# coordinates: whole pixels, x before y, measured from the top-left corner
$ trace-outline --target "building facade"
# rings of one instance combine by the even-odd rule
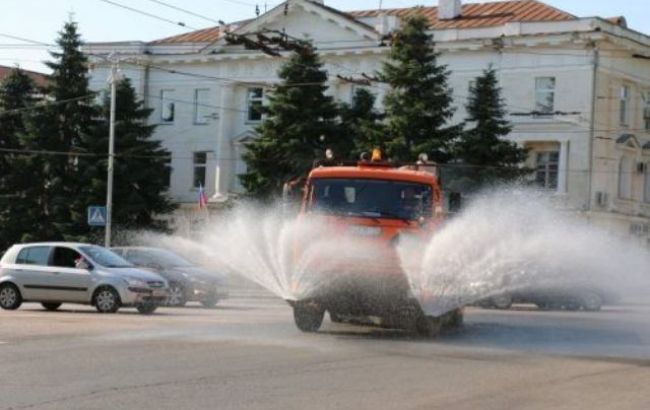
[[[315,41],[329,75],[329,93],[340,101],[350,101],[356,86],[345,78],[363,78],[378,71],[390,50],[383,38],[399,27],[403,18],[414,13],[424,14],[430,21],[440,63],[448,65],[456,110],[453,122],[463,121],[470,84],[488,65],[496,68],[514,129],[509,138],[530,150],[528,165],[535,170],[534,178],[538,186],[556,195],[559,201],[595,222],[625,235],[629,234],[650,242],[650,37],[627,28],[624,18],[577,17],[534,0],[463,4],[458,0],[440,0],[440,6],[344,12],[330,8],[321,1],[289,0],[256,18],[146,43],[92,43],[84,46],[93,63],[91,74],[93,88],[104,89],[110,69],[109,55],[131,79],[148,106],[154,110],[150,121],[159,125],[156,135],[172,153],[170,193],[180,203],[195,203],[199,185],[204,186],[211,202],[217,204],[243,191],[236,176],[247,169],[241,158],[246,142],[256,137],[255,128],[262,119],[259,109],[270,89],[279,82],[276,73],[284,59],[226,43],[224,31],[243,34],[272,30]],[[380,105],[386,88],[375,83],[369,87]]]

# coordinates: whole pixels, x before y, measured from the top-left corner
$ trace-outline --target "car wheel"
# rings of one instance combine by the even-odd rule
[[[603,299],[600,295],[595,292],[587,291],[589,292],[584,292],[581,296],[581,304],[584,310],[593,312],[600,310],[603,304]]]
[[[19,308],[22,303],[22,297],[18,288],[14,284],[10,283],[4,283],[0,285],[0,308],[7,310],[15,310]]]
[[[294,320],[297,327],[304,332],[315,332],[319,330],[323,322],[325,310],[316,304],[314,303],[296,303],[293,308]]]
[[[104,287],[97,290],[95,294],[94,300],[94,304],[97,310],[101,313],[113,313],[117,312],[120,306],[120,301],[118,293],[113,288],[109,287]]]
[[[42,305],[46,310],[51,311],[56,311],[62,304],[63,303],[51,302],[43,302]]]
[[[492,297],[491,300],[492,303],[495,308],[505,310],[505,309],[509,309],[512,305],[512,298],[510,295],[504,294]]]
[[[430,338],[437,337],[440,333],[442,329],[443,320],[439,317],[421,315],[417,319],[415,325],[416,330],[417,334],[423,337]]]
[[[167,300],[167,305],[175,307],[183,307],[187,303],[187,299],[184,287],[177,283],[171,283],[169,289],[169,296]]]
[[[203,307],[210,309],[214,308],[217,304],[218,303],[218,299],[217,298],[213,296],[209,296],[202,300],[200,302]]]
[[[147,315],[154,313],[158,306],[154,303],[150,302],[147,302],[136,306],[137,311],[142,314]]]

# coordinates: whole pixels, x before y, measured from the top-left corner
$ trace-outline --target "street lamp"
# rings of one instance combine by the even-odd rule
[[[117,83],[120,79],[117,61],[109,56],[112,60],[111,71],[109,82],[111,86],[110,112],[109,123],[109,146],[108,155],[107,178],[106,220],[105,233],[105,246],[110,248],[111,242],[112,206],[113,198],[114,155],[115,133],[116,96],[117,90]]]

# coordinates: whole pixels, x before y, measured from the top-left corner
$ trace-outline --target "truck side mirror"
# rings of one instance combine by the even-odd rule
[[[462,197],[461,193],[457,192],[450,192],[448,198],[448,211],[451,213],[456,213],[460,211],[462,207]]]

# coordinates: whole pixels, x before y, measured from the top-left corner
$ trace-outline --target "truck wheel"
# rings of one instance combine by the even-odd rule
[[[19,290],[14,284],[10,283],[4,283],[0,285],[0,308],[7,310],[15,310],[19,308],[22,303],[22,297]]]
[[[441,318],[437,318],[432,316],[427,316],[421,315],[416,322],[416,330],[418,335],[429,338],[437,337],[440,333],[442,328],[442,322]]]
[[[342,323],[343,321],[341,317],[336,313],[329,311],[330,320],[334,323]]]
[[[318,331],[322,324],[325,311],[317,305],[313,304],[303,304],[299,303],[294,306],[293,311],[295,324],[302,332],[314,332]]]
[[[504,310],[509,309],[512,305],[512,299],[510,295],[504,294],[503,295],[499,295],[491,298],[491,301],[494,307],[498,309]]]
[[[595,312],[600,310],[603,304],[603,299],[600,295],[595,292],[587,291],[582,294],[580,300],[581,298],[581,305],[585,311]]]

